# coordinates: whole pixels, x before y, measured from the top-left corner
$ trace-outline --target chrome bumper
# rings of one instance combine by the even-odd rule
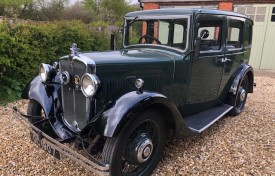
[[[105,176],[109,175],[109,166],[108,164],[106,165],[94,158],[87,159],[87,158],[73,150],[61,143],[51,137],[43,132],[32,124],[27,121],[24,117],[21,112],[18,111],[16,107],[14,107],[13,110],[16,119],[20,120],[23,124],[24,125],[32,132],[38,133],[42,143],[47,145],[56,150],[62,155],[67,157],[84,167],[86,169],[90,171],[99,175]],[[39,147],[43,148],[43,145]]]

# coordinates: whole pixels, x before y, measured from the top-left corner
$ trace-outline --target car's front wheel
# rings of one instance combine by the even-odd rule
[[[32,116],[41,116],[41,120],[43,119],[42,117],[45,117],[45,114],[43,109],[41,105],[35,100],[32,100],[32,98],[29,102],[28,106],[27,115]],[[29,119],[29,122],[32,123],[38,122],[40,119]]]
[[[154,111],[147,110],[131,118],[124,126],[117,136],[107,139],[103,151],[103,162],[110,165],[110,173],[112,176],[131,175],[150,175],[156,166],[161,157],[162,151],[163,151],[166,137],[165,123],[161,117],[161,114]]]

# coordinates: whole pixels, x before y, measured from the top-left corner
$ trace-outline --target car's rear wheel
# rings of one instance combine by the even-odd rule
[[[112,176],[131,175],[150,175],[156,166],[161,157],[166,137],[165,126],[160,114],[154,111],[147,111],[140,113],[127,122],[117,136],[107,139],[103,151],[103,162],[110,165],[110,173]]]
[[[244,76],[242,80],[238,87],[236,95],[230,97],[231,101],[232,106],[233,104],[233,108],[229,113],[229,115],[236,116],[240,114],[243,111],[247,98],[248,91],[249,81],[247,76]]]
[[[29,102],[28,106],[27,115],[32,116],[38,116],[45,117],[45,114],[43,109],[41,105],[35,100],[32,100],[32,98]],[[30,123],[34,123],[40,120],[41,119],[28,119]],[[43,119],[42,117],[41,120]]]

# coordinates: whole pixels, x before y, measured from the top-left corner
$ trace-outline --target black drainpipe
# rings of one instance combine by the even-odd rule
[[[144,7],[142,2],[140,1],[142,0],[138,0],[139,4],[140,4],[140,8],[143,10]]]

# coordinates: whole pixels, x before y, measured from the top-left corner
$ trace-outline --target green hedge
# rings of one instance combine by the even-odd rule
[[[93,30],[86,25],[78,21],[63,21],[59,22],[55,22],[47,24],[18,24],[11,26],[6,22],[0,23],[0,103],[7,102],[19,98],[21,90],[24,88],[25,84],[35,77],[38,73],[38,67],[40,63],[51,63],[58,60],[60,56],[69,54],[69,49],[72,43],[77,43],[79,48],[83,51],[93,50],[94,51],[101,51],[109,48],[109,36],[105,33],[100,33]]]

